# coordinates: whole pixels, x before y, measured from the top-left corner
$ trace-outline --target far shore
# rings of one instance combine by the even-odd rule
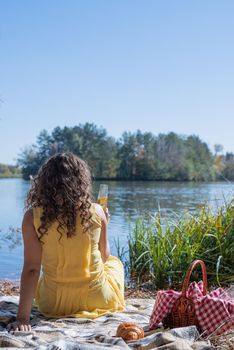
[[[119,182],[143,182],[148,183],[152,182],[163,183],[184,183],[189,184],[193,183],[195,184],[202,183],[206,184],[207,183],[234,183],[234,178],[233,180],[225,179],[220,179],[205,181],[199,181],[179,180],[157,180],[151,179],[153,180],[147,179],[127,179],[129,180],[118,178],[96,178],[92,180],[94,181],[92,182],[101,181],[110,182],[114,181]],[[27,179],[23,179],[23,177],[19,175],[11,176],[4,176],[0,174],[0,180],[3,179],[21,179],[25,181],[30,182],[30,179],[26,180]]]
[[[13,175],[8,176],[2,175],[0,173],[0,179],[16,179],[17,178],[22,179],[22,176],[20,175],[15,175],[11,176]]]

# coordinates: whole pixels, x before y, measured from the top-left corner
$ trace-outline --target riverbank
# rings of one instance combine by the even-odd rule
[[[0,174],[0,179],[16,179],[17,178],[22,179],[22,175],[10,175]]]
[[[234,329],[221,336],[213,337],[210,340],[216,350],[233,350],[234,348]],[[125,293],[125,299],[155,299],[156,293],[157,292],[148,291],[142,288],[138,289],[132,288],[126,288]],[[0,296],[19,296],[19,281],[2,280],[1,282],[0,280]]]
[[[3,295],[11,296],[15,295],[18,296],[19,294],[19,282],[12,282],[7,280],[4,280],[0,281],[0,296],[5,296]]]
[[[136,285],[151,284],[154,289],[167,289],[171,288],[181,290],[181,278],[185,277],[185,273],[192,262],[198,259],[203,261],[206,265],[208,281],[208,286],[229,286],[234,283],[234,258],[233,254],[234,238],[233,232],[234,228],[234,203],[232,199],[231,201],[220,207],[214,212],[209,205],[205,205],[193,213],[188,212],[181,216],[167,217],[163,216],[160,211],[155,215],[148,213],[138,216],[130,233],[127,246],[123,252],[120,245],[117,248],[119,258],[123,261],[127,261],[126,266],[126,270],[129,277],[136,282]],[[195,280],[202,278],[201,273],[196,270]],[[128,259],[125,257],[128,253]]]

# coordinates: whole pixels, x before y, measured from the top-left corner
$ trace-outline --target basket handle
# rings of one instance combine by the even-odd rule
[[[195,260],[190,266],[187,272],[183,283],[182,290],[182,297],[186,297],[186,293],[188,288],[191,275],[195,267],[199,264],[201,265],[203,277],[203,295],[205,296],[207,293],[207,275],[205,263],[201,260]]]

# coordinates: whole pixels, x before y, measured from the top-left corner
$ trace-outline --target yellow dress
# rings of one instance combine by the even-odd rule
[[[49,317],[80,317],[95,318],[104,314],[124,310],[124,275],[123,266],[120,260],[116,257],[110,256],[107,261],[103,264],[98,246],[101,230],[101,221],[95,209],[95,205],[92,204],[91,209],[93,226],[88,233],[83,233],[81,223],[80,216],[77,214],[76,231],[76,235],[68,239],[65,233],[62,237],[57,230],[57,222],[53,223],[46,234],[42,237],[42,275],[38,283],[35,299],[35,302],[40,312]],[[35,229],[39,235],[38,229],[40,225],[41,208],[34,208],[33,211]]]

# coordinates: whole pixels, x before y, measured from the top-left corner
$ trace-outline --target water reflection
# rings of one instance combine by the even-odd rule
[[[206,202],[210,204],[214,210],[223,203],[233,198],[234,192],[234,183],[186,183],[164,182],[125,182],[109,181],[109,210],[111,214],[111,220],[109,226],[109,235],[112,252],[116,254],[116,248],[113,240],[118,239],[124,250],[125,249],[130,226],[134,221],[138,213],[147,212],[154,213],[159,210],[164,215],[171,216],[172,212],[180,215],[186,210],[192,211],[198,208]],[[20,230],[23,213],[24,203],[25,197],[30,184],[22,179],[0,179],[0,186],[0,278],[18,278],[22,267],[23,253],[22,242]],[[96,199],[100,182],[95,182],[93,187],[94,199]]]
[[[16,228],[12,226],[10,226],[5,234],[1,235],[1,239],[0,246],[1,249],[1,244],[4,246],[8,245],[8,248],[10,251],[16,248],[17,247],[22,246],[23,242],[22,237],[21,230],[20,228]]]

